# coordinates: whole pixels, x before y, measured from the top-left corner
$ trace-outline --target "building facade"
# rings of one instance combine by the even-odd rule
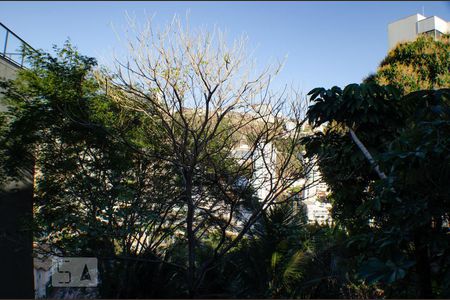
[[[432,35],[435,39],[438,38],[444,34],[450,33],[450,22],[444,20],[436,16],[426,17],[420,14],[416,14],[393,22],[388,25],[388,42],[389,50],[393,49],[397,44],[403,42],[414,41],[419,35],[423,34]]]
[[[332,206],[327,200],[328,193],[328,187],[323,180],[317,164],[313,164],[312,169],[308,172],[305,184],[305,188],[302,195],[301,204],[304,208],[309,223],[327,224],[332,222],[331,213],[330,213]]]
[[[296,181],[293,185],[293,189],[301,189],[302,191],[299,195],[298,202],[298,206],[303,208],[309,223],[327,224],[332,222],[331,213],[331,204],[327,202],[328,191],[328,187],[323,180],[318,166],[314,161],[309,164],[305,164],[312,167],[306,172],[306,176]],[[238,159],[245,159],[249,157],[253,164],[253,178],[252,183],[257,195],[258,199],[265,199],[270,192],[271,188],[277,179],[276,173],[277,156],[281,153],[270,143],[263,149],[256,150],[252,155],[248,144],[243,141],[234,149],[234,156]],[[305,123],[302,128],[302,135],[308,135],[313,134],[314,130]],[[293,123],[286,119],[284,121],[288,130],[292,129]],[[324,130],[322,127],[315,130]]]

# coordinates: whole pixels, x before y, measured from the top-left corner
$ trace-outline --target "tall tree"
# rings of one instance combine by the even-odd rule
[[[310,92],[314,103],[308,111],[308,117],[315,127],[327,122],[327,128],[324,133],[318,133],[306,139],[308,154],[319,157],[321,170],[332,191],[334,217],[348,229],[351,236],[350,244],[359,247],[366,261],[361,270],[361,275],[370,281],[383,281],[391,293],[403,285],[405,294],[394,293],[393,296],[408,296],[408,282],[417,282],[417,297],[445,296],[449,282],[449,239],[447,234],[450,192],[448,185],[450,170],[448,150],[450,122],[450,93],[449,89],[419,91],[401,97],[395,88],[366,84],[348,86],[343,90],[337,87],[327,90],[319,88]]]
[[[56,56],[41,52],[29,54],[30,68],[21,71],[15,80],[3,83],[8,111],[1,116],[6,120],[1,141],[3,179],[20,176],[21,167],[25,161],[34,164],[36,172],[34,191],[35,240],[39,246],[49,246],[52,254],[69,256],[90,255],[98,257],[101,264],[102,288],[116,290],[116,295],[104,290],[104,296],[125,296],[128,285],[129,272],[122,272],[120,280],[113,282],[108,278],[120,269],[110,270],[111,262],[120,259],[124,260],[125,270],[139,255],[144,260],[167,263],[159,250],[172,242],[174,233],[181,224],[176,211],[181,207],[173,200],[177,188],[169,184],[174,177],[170,167],[162,161],[153,161],[127,144],[129,140],[146,148],[162,152],[154,126],[148,118],[117,106],[100,88],[93,75],[93,70],[96,65],[95,59],[81,55],[69,43],[61,49],[55,48]],[[48,247],[37,247],[36,251],[48,253]],[[149,140],[142,140],[142,136]]]
[[[229,49],[221,32],[191,32],[183,28],[176,18],[173,23],[160,32],[154,32],[149,22],[141,30],[131,22],[130,28],[134,35],[129,38],[129,58],[125,61],[118,61],[116,70],[98,77],[108,85],[108,91],[122,107],[129,107],[152,120],[160,127],[160,139],[167,151],[163,156],[148,150],[148,154],[170,164],[179,179],[173,187],[180,191],[176,198],[185,210],[185,225],[182,231],[186,241],[188,263],[186,268],[189,296],[195,297],[208,271],[215,267],[217,261],[239,243],[263,212],[276,202],[289,201],[296,195],[285,193],[304,176],[309,168],[299,156],[302,120],[299,116],[299,106],[289,106],[292,98],[285,94],[277,95],[270,92],[269,85],[278,68],[267,68],[260,73],[256,73],[245,54],[244,40],[237,41]],[[208,258],[200,262],[197,258],[203,236],[213,233],[220,235]],[[259,189],[258,200],[248,209],[248,197],[254,189]],[[247,152],[238,158],[235,151],[241,144]]]
[[[373,81],[381,85],[392,85],[398,88],[404,94],[414,91],[441,88],[445,88],[450,86],[450,35],[444,35],[439,39],[434,40],[432,36],[423,35],[411,42],[401,43],[391,50],[379,65],[377,72],[366,79],[366,82]]]
[[[445,266],[438,271],[432,268],[436,253],[447,253],[446,242],[442,242],[445,225],[433,225],[435,220],[447,219],[448,211],[439,205],[448,194],[446,185],[441,179],[447,180],[446,166],[436,169],[434,162],[445,162],[448,158],[438,149],[446,144],[445,139],[437,142],[435,135],[441,135],[446,131],[448,104],[447,91],[413,93],[403,98],[388,86],[396,87],[401,95],[420,90],[446,88],[450,85],[449,76],[449,36],[445,35],[440,39],[436,40],[428,36],[421,36],[412,42],[402,43],[389,52],[378,68],[377,72],[364,80],[368,85],[349,85],[342,91],[338,88],[332,88],[326,95],[317,88],[312,94],[318,103],[310,109],[310,118],[320,124],[325,117],[330,122],[324,135],[311,139],[310,152],[320,153],[322,171],[328,174],[326,182],[332,186],[334,203],[334,213],[337,219],[350,229],[354,236],[366,242],[369,237],[376,241],[369,253],[384,253],[381,261],[373,258],[366,266],[363,273],[371,279],[397,282],[406,275],[404,269],[415,270],[415,275],[419,278],[418,293],[419,297],[429,297],[442,294],[449,281]],[[409,153],[415,153],[423,158],[423,165],[419,167],[418,161],[407,166]],[[430,171],[434,175],[422,182],[419,174],[428,174]],[[415,253],[405,250],[406,245],[413,245]],[[385,221],[378,225],[374,212]],[[386,203],[392,204],[392,199],[396,199],[395,205],[386,209]],[[439,252],[432,246],[435,242],[441,246]],[[406,184],[412,194],[404,195]],[[384,90],[369,83],[387,86]],[[373,229],[378,226],[383,229],[382,234]],[[429,269],[435,270],[441,275],[435,276]],[[437,282],[437,287],[433,291],[431,286]],[[435,174],[440,174],[438,178],[431,179]],[[391,245],[399,246],[393,251]],[[413,215],[414,208],[416,213],[424,216]],[[405,239],[406,232],[411,234]],[[417,149],[428,149],[421,152]],[[352,189],[344,188],[351,185]]]

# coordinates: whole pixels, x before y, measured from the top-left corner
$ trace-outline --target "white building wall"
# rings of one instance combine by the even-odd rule
[[[322,181],[320,172],[318,166],[314,165],[310,171],[306,174],[305,178],[301,178],[292,185],[293,188],[298,187],[305,187],[301,194],[300,205],[304,206],[307,217],[309,222],[323,224],[332,221],[330,212],[331,208],[331,204],[321,201],[328,193],[326,183]],[[259,147],[255,150],[251,159],[254,167],[252,184],[256,191],[257,196],[260,200],[264,200],[270,192],[272,186],[277,179],[276,171],[277,153],[275,146],[271,143],[261,143]],[[232,152],[234,157],[242,163],[244,158],[249,157],[250,153],[250,148],[243,139]],[[286,126],[289,131],[293,125],[288,123]],[[305,131],[309,131],[307,128]]]
[[[257,190],[257,194],[260,200],[264,200],[269,194],[271,189],[272,184],[276,180],[275,176],[276,160],[276,153],[275,148],[270,142],[266,144],[262,143],[262,147],[254,152],[254,186]]]
[[[314,163],[314,165],[311,169],[306,175],[305,182],[304,181],[305,188],[302,194],[301,205],[305,208],[305,212],[309,223],[315,223],[324,224],[332,222],[331,213],[332,204],[323,202],[323,198],[327,196],[328,192],[328,188],[325,182],[323,181],[318,165]]]
[[[426,18],[426,17],[420,14],[416,14],[389,24],[388,27],[388,42],[389,50],[395,47],[398,43],[412,41],[416,39],[418,35],[431,31],[436,30],[443,34],[447,34],[450,33],[450,23],[438,17],[434,16]]]
[[[418,21],[426,19],[422,14],[416,14],[394,22],[388,25],[388,43],[389,49],[394,48],[397,44],[401,42],[412,41],[416,39],[417,35],[417,23]]]
[[[316,223],[323,224],[330,223],[332,220],[330,212],[332,207],[330,203],[324,203],[317,201],[310,201],[306,200],[303,204],[306,209],[306,213],[308,220],[308,222],[313,223],[318,222]]]
[[[417,26],[418,34],[424,33],[428,31],[435,30],[437,30],[445,34],[449,33],[449,29],[448,22],[444,21],[438,17],[434,16],[422,20],[417,22]]]

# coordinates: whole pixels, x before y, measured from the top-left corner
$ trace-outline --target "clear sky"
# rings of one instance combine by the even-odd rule
[[[83,54],[97,57],[104,56],[117,46],[118,42],[111,24],[119,31],[124,28],[126,22],[125,13],[134,14],[138,20],[144,18],[146,11],[147,15],[155,14],[154,24],[163,25],[169,21],[175,13],[184,16],[189,9],[191,27],[201,26],[211,28],[215,25],[228,32],[230,38],[238,37],[243,33],[248,35],[251,48],[255,49],[254,54],[258,61],[263,63],[288,56],[285,66],[278,79],[277,85],[289,84],[301,89],[305,94],[311,89],[318,86],[330,87],[334,85],[343,86],[350,83],[359,82],[370,73],[375,71],[377,66],[387,52],[387,27],[388,23],[416,13],[424,12],[426,16],[436,15],[450,22],[450,2],[413,1],[383,2],[242,2],[193,2],[189,1],[169,2],[37,2],[0,2],[0,21],[10,28],[35,48],[50,50],[53,44],[61,45],[69,37]]]

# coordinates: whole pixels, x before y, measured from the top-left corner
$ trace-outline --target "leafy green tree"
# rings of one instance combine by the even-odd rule
[[[380,64],[376,74],[369,76],[365,81],[367,82],[372,81],[382,85],[386,85],[390,84],[398,88],[402,93],[406,94],[413,91],[441,88],[450,87],[450,40],[449,35],[445,35],[435,41],[432,36],[422,35],[412,42],[401,43],[389,52]]]
[[[337,87],[327,90],[319,88],[310,92],[313,103],[308,112],[309,121],[316,127],[327,122],[325,131],[306,138],[308,156],[318,156],[322,173],[332,192],[334,218],[348,230],[350,236],[349,245],[360,250],[362,263],[359,275],[371,282],[384,282],[389,295],[396,297],[410,297],[415,286],[418,297],[446,296],[449,279],[449,241],[447,233],[450,195],[448,187],[450,165],[448,152],[450,116],[448,89],[420,91],[401,97],[396,89],[388,86],[383,87],[372,84],[352,84],[342,90]]]
[[[175,179],[169,166],[144,153],[143,148],[164,154],[163,143],[158,139],[157,126],[151,125],[151,120],[119,107],[101,90],[93,75],[93,70],[96,65],[95,59],[81,55],[68,43],[61,49],[55,48],[56,57],[42,52],[29,54],[30,68],[19,72],[17,79],[2,83],[8,110],[2,117],[5,121],[1,138],[2,163],[1,168],[4,180],[20,176],[20,168],[25,160],[35,165],[34,232],[39,245],[49,245],[53,254],[69,256],[92,255],[100,259],[102,274],[102,296],[130,296],[130,282],[136,280],[132,272],[137,267],[136,258],[147,263],[147,272],[153,268],[162,268],[158,264],[170,264],[160,250],[171,245],[174,233],[180,225],[176,211],[181,212],[174,199],[175,188],[166,186]],[[143,141],[141,137],[144,133],[152,139]]]

